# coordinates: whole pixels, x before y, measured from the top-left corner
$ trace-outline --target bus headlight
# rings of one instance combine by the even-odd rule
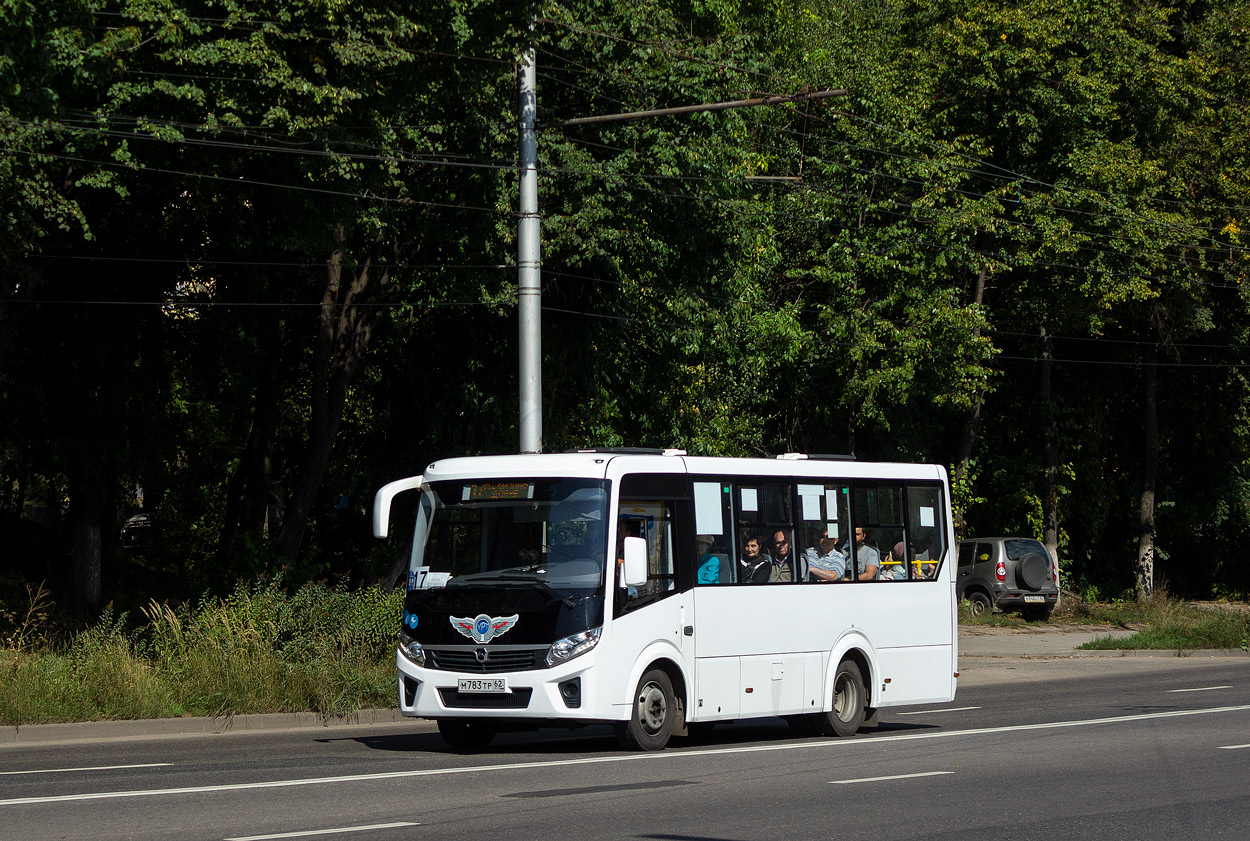
[[[601,636],[602,628],[598,627],[563,638],[553,643],[546,657],[546,662],[549,667],[576,657],[593,649],[597,644]]]
[[[426,664],[426,658],[422,646],[414,640],[401,642],[399,650],[404,657],[417,666],[424,668]]]

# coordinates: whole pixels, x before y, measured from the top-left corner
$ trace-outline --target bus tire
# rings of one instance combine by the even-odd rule
[[[459,752],[476,752],[488,746],[497,733],[497,725],[491,720],[438,719],[437,724],[440,734],[449,747]]]
[[[828,713],[816,715],[815,722],[820,733],[825,736],[847,737],[856,734],[864,720],[866,705],[866,694],[860,669],[854,661],[847,659],[840,663],[834,676],[832,708]]]
[[[614,724],[615,735],[622,746],[627,750],[656,751],[661,750],[666,746],[672,732],[676,710],[675,698],[670,677],[661,669],[651,669],[642,676],[635,693],[629,720]]]

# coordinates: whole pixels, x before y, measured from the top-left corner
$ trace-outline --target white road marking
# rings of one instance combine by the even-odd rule
[[[931,776],[953,774],[953,771],[931,771],[900,775],[830,781],[830,784],[843,785],[897,780]]]
[[[1139,722],[1202,715],[1250,711],[1250,705],[1234,706],[1140,714],[1091,719],[949,731],[910,733],[866,739],[842,739],[735,747],[604,756],[508,764],[399,771],[345,776],[277,780],[249,783],[224,784],[165,789],[109,791],[0,800],[0,807],[5,806],[236,791],[423,777],[616,763],[676,761],[688,756],[715,756],[732,754],[816,749],[834,747],[853,749],[896,741],[925,740]]]
[[[148,763],[142,764],[99,766],[70,768],[38,769],[0,772],[0,775],[22,775],[29,774],[62,773],[132,769],[140,768],[167,767],[173,763]]]
[[[1178,693],[1201,692],[1233,688],[1231,685],[1222,685],[1220,686],[1211,686],[1207,687],[1191,688],[1168,690],[1169,693]]]
[[[418,823],[408,822],[397,822],[385,824],[365,825],[360,826],[301,831],[275,834],[235,837],[224,839],[224,841],[268,841],[274,839],[297,838],[333,834],[367,831],[420,825]]]
[[[1241,749],[1245,749],[1250,748],[1250,744],[1243,744],[1239,745],[1218,746],[1218,749],[1232,750]]]
[[[894,714],[900,716],[925,715],[963,711],[968,711],[981,709],[981,706],[967,706],[969,707],[949,708],[900,712]]]

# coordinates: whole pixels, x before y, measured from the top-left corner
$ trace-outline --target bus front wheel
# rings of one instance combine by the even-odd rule
[[[851,660],[843,660],[839,665],[833,681],[833,698],[832,708],[829,712],[816,715],[814,722],[821,735],[844,737],[854,735],[864,722],[866,703],[866,695],[863,679],[858,665]]]
[[[444,719],[438,719],[437,724],[440,735],[452,750],[470,752],[481,750],[488,746],[497,733],[497,728],[493,721],[485,720]]]
[[[653,669],[642,675],[635,693],[630,719],[613,725],[619,743],[628,750],[656,751],[665,748],[672,732],[676,707],[671,680],[663,669]]]

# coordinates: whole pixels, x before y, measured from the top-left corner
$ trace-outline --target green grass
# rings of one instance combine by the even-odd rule
[[[1087,603],[1066,593],[1048,623],[1055,624],[1108,625],[1136,631],[1130,636],[1117,638],[1110,635],[1099,637],[1080,647],[1092,650],[1140,649],[1151,650],[1249,649],[1250,645],[1250,611],[1243,605],[1201,606],[1171,598],[1161,591],[1153,598],[1144,602],[1131,600],[1097,603]],[[1017,613],[994,613],[972,617],[965,603],[960,606],[960,624],[996,627],[1027,627],[1031,625]]]
[[[328,717],[372,707],[393,705],[395,694],[394,643],[402,608],[402,593],[308,585],[289,595],[273,583],[240,587],[226,599],[206,598],[194,605],[150,604],[136,623],[107,611],[95,625],[60,640],[40,630],[34,617],[47,614],[45,593],[43,609],[7,612],[12,628],[0,653],[0,725],[11,726],[53,722],[309,711]],[[30,600],[34,606],[41,593],[33,593]]]
[[[1130,637],[1115,640],[1109,636],[1099,637],[1080,647],[1091,650],[1129,649],[1146,650],[1166,650],[1235,649],[1247,650],[1250,637],[1250,613],[1232,613],[1217,609],[1177,606],[1169,610],[1161,611]]]

